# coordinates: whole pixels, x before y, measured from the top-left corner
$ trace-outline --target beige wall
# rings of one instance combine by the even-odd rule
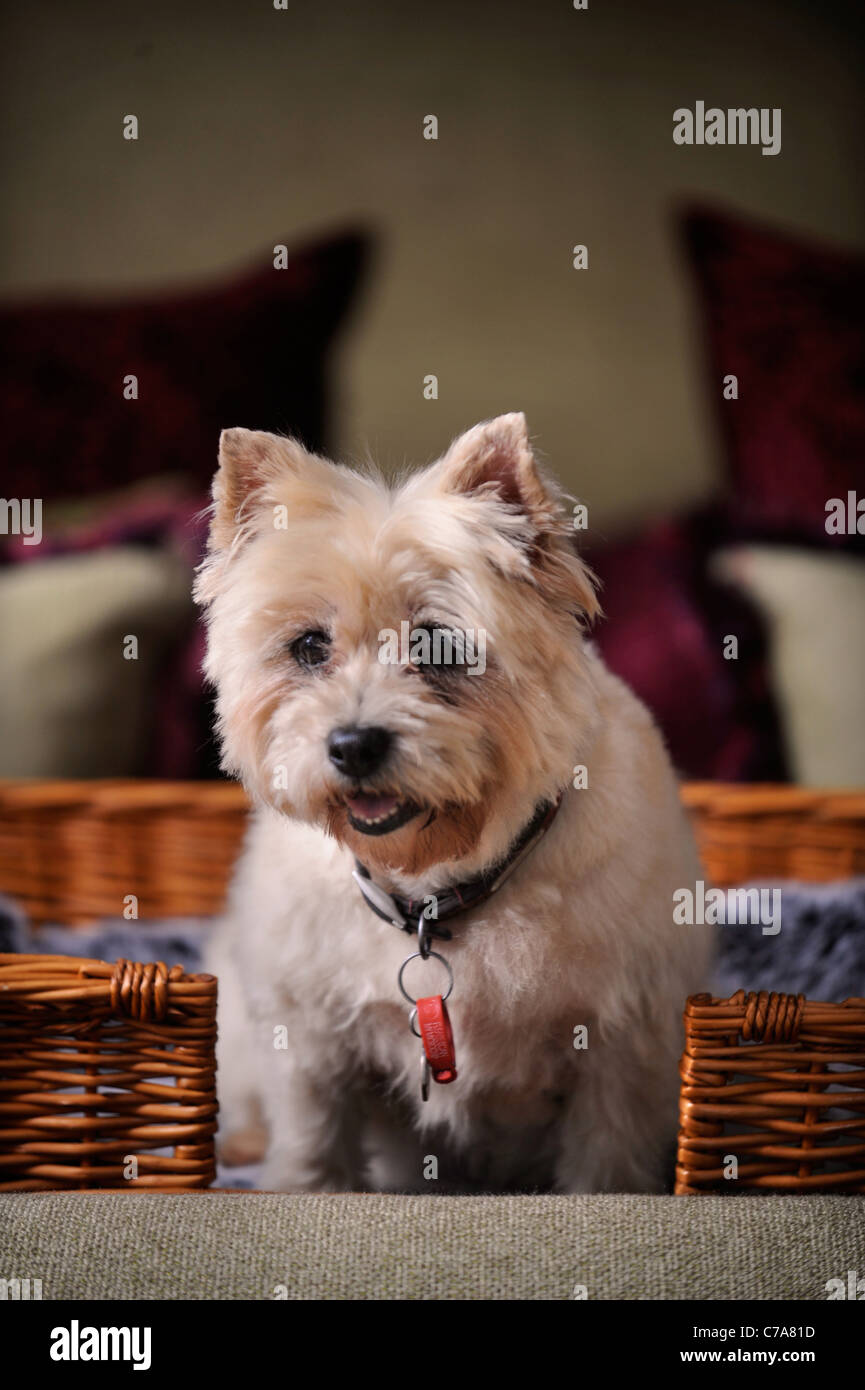
[[[360,219],[384,238],[373,285],[343,347],[339,442],[347,454],[373,450],[387,465],[433,457],[452,434],[487,414],[523,407],[542,449],[602,522],[700,495],[710,488],[716,462],[685,278],[673,240],[670,206],[679,195],[696,195],[849,245],[865,245],[859,53],[838,6],[730,0],[724,6],[593,0],[582,14],[563,0],[542,3],[297,3],[278,13],[268,0],[230,4],[155,2],[144,6],[39,3],[5,19],[4,124],[6,131],[2,285],[18,294],[50,286],[92,288],[190,278],[227,268],[274,243]],[[673,109],[701,98],[710,104],[782,107],[784,149],[775,159],[750,148],[677,148],[671,138]],[[590,271],[571,270],[570,247],[578,241],[589,245]],[[141,119],[138,143],[121,140],[121,117],[131,111]],[[441,121],[437,144],[421,139],[422,117],[431,112]],[[439,375],[440,400],[422,399],[422,377]]]

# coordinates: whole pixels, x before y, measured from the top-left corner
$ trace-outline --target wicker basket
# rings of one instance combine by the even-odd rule
[[[865,1192],[865,999],[857,998],[840,1003],[819,1003],[795,995],[739,992],[725,1001],[703,994],[689,998],[685,1013],[686,1045],[681,1064],[680,1117],[675,1193],[691,1194],[720,1189],[765,1188],[802,1193],[818,1190]],[[731,1155],[736,1157],[737,1171],[728,1163]]]
[[[230,871],[242,840],[248,803],[240,787],[229,783],[168,783],[145,781],[64,782],[0,782],[0,891],[17,899],[34,923],[82,924],[123,914],[127,896],[136,895],[138,917],[209,916],[222,908]],[[693,817],[708,879],[720,887],[762,877],[830,880],[865,872],[865,795],[772,786],[746,786],[705,783],[685,785],[681,794]]]
[[[862,792],[822,790],[768,784],[738,785],[691,783],[682,788],[683,801],[692,813],[701,854],[709,879],[718,886],[740,884],[752,879],[782,878],[813,882],[838,880],[865,873],[865,796]]]
[[[86,924],[105,917],[121,917],[129,894],[137,898],[136,914],[140,919],[212,915],[221,909],[230,871],[243,837],[247,801],[240,787],[229,782],[173,783],[149,781],[0,782],[0,891],[16,899],[34,923]]]
[[[217,982],[210,974],[189,975],[160,963],[142,965],[121,960],[114,964],[68,956],[0,954],[0,1191],[78,1188],[162,1189],[207,1187],[215,1178],[214,1136],[216,1131],[215,1054]]]

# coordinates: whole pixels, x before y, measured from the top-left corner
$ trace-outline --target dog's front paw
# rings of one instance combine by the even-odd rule
[[[349,1192],[353,1189],[346,1173],[325,1166],[301,1164],[278,1155],[271,1155],[262,1168],[258,1184],[259,1190],[285,1192],[297,1194]]]
[[[266,1153],[268,1140],[267,1130],[262,1126],[250,1125],[245,1128],[228,1132],[225,1137],[219,1136],[217,1140],[217,1151],[220,1161],[227,1167],[242,1167],[261,1162]]]

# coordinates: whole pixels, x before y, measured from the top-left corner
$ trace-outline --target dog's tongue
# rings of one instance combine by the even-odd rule
[[[372,820],[391,815],[396,811],[400,804],[400,798],[393,795],[373,795],[362,794],[346,798],[347,803],[353,813],[362,819]]]

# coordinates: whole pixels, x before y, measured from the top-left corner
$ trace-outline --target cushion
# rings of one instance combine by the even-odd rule
[[[49,557],[85,552],[111,546],[134,544],[153,546],[166,542],[185,557],[192,568],[202,556],[199,532],[206,533],[206,516],[201,515],[209,502],[209,489],[190,489],[187,483],[171,474],[151,478],[103,493],[90,494],[81,499],[67,499],[47,504],[43,509],[42,535],[39,545],[28,545],[23,536],[13,535],[0,538],[0,558],[11,563],[35,563]]]
[[[93,299],[54,298],[0,309],[0,414],[4,437],[4,487],[6,496],[53,498],[85,495],[158,473],[175,472],[206,488],[215,468],[219,430],[233,424],[296,434],[314,449],[323,443],[326,401],[324,353],[355,291],[367,248],[361,235],[350,233],[295,251],[284,269],[275,270],[270,249],[247,271],[200,285]],[[137,375],[139,399],[124,400],[123,385],[126,374]]]
[[[785,730],[795,780],[808,785],[845,787],[865,785],[865,718],[862,713],[865,676],[865,561],[857,557],[783,547],[743,546],[718,553],[714,569],[751,598],[762,609],[771,630],[771,672]]]
[[[573,1300],[576,1296],[599,1300],[828,1300],[828,1282],[861,1267],[865,1241],[865,1197],[822,1195],[796,1196],[439,1196],[235,1194],[151,1194],[122,1193],[0,1194],[0,1268],[42,1280],[42,1300],[227,1300]]]
[[[697,282],[707,343],[708,387],[725,445],[727,502],[741,533],[756,539],[774,537],[854,550],[865,550],[865,535],[826,533],[826,502],[832,498],[847,499],[848,490],[865,496],[865,257],[821,246],[798,237],[703,209],[693,209],[684,219],[685,240]],[[723,400],[722,381],[729,373],[738,377],[738,400]]]
[[[187,587],[191,592],[194,569],[204,553],[207,534],[209,495],[205,490],[192,492],[183,481],[168,474],[105,493],[51,503],[44,509],[42,542],[38,547],[25,544],[23,537],[0,538],[0,554],[10,562],[38,564],[47,557],[81,553],[107,547],[134,545],[169,549],[187,564]],[[174,781],[217,772],[219,761],[210,702],[203,697],[201,672],[205,645],[203,621],[199,620],[173,658],[162,670],[155,700],[153,730],[147,753],[146,773]]]
[[[0,664],[0,776],[89,777],[153,772],[147,758],[161,670],[192,631],[195,619],[187,564],[167,551],[128,545],[0,569],[0,630],[3,634],[3,660]],[[124,658],[124,638],[137,637],[138,659]]]
[[[734,597],[707,573],[706,556],[715,540],[717,519],[712,512],[696,513],[652,524],[631,535],[591,549],[586,555],[602,582],[603,621],[597,625],[596,641],[607,663],[648,704],[665,737],[673,762],[681,775],[698,779],[777,781],[786,779],[786,766],[774,700],[767,680],[764,629],[759,615],[745,597]],[[740,637],[737,661],[724,660],[724,636],[732,631]]]

